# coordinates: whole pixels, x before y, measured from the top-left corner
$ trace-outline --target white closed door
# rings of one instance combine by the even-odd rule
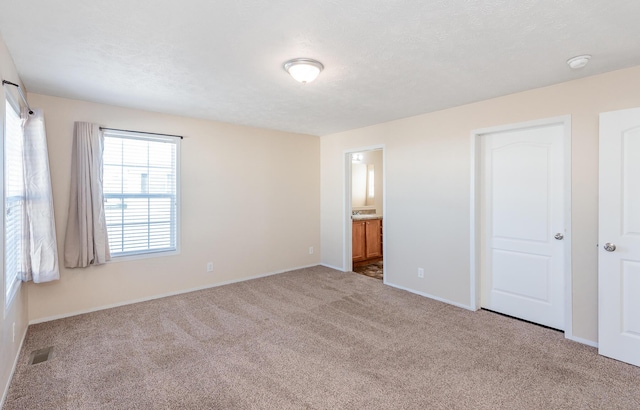
[[[565,230],[564,221],[564,124],[554,124],[483,135],[482,141],[483,147],[481,189],[482,201],[481,220],[482,252],[481,268],[481,304],[484,308],[561,330],[565,329],[565,317],[564,294],[565,290],[564,259]]]
[[[640,108],[600,114],[599,214],[599,353],[640,367]]]

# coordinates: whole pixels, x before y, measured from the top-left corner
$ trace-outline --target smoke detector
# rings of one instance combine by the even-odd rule
[[[571,69],[576,70],[576,69],[580,69],[586,66],[591,58],[591,55],[585,54],[586,55],[582,55],[576,56],[567,60],[567,63]]]

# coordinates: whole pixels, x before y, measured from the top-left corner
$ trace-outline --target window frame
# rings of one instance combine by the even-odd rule
[[[5,108],[3,137],[0,149],[1,160],[0,174],[2,197],[0,208],[2,212],[2,217],[0,223],[2,227],[1,249],[0,254],[2,258],[3,278],[4,317],[8,313],[11,308],[22,283],[19,271],[12,283],[8,285],[6,275],[7,275],[6,264],[6,238],[7,234],[6,219],[6,204],[7,200],[6,196],[7,190],[5,178],[6,176],[6,160],[5,156],[8,137],[7,134],[7,126],[8,112],[6,112],[7,106],[11,107],[20,120],[22,120],[21,113],[21,107],[17,100],[9,93],[5,93]],[[21,258],[25,255],[22,254],[17,257]],[[23,196],[23,207],[25,206]],[[22,137],[24,139],[24,129]]]
[[[174,223],[175,227],[175,249],[167,250],[149,250],[126,253],[122,255],[114,255],[110,248],[111,259],[106,263],[114,263],[135,260],[159,257],[176,255],[180,254],[181,248],[181,182],[180,173],[181,163],[180,158],[181,146],[181,142],[180,138],[166,135],[151,135],[141,132],[105,129],[102,131],[105,145],[107,138],[119,138],[131,140],[131,139],[147,141],[169,142],[175,144],[175,219]],[[103,205],[105,202],[108,194],[105,193],[103,185]],[[143,197],[149,197],[155,195],[133,194],[131,195],[140,195]],[[103,182],[104,180],[104,155],[103,153]]]

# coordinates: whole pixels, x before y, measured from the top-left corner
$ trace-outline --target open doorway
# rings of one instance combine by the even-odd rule
[[[347,238],[351,251],[346,254],[349,259],[347,265],[351,264],[351,270],[356,273],[384,281],[384,177],[383,148],[375,148],[355,151],[347,153],[347,177],[348,227],[346,231],[352,233]]]

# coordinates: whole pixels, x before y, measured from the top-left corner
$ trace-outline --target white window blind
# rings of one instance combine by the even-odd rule
[[[4,222],[5,232],[5,296],[6,306],[10,304],[20,284],[20,279],[23,262],[24,230],[24,210],[25,205],[24,198],[23,157],[23,134],[22,123],[17,106],[6,100],[6,111],[4,155],[4,200],[5,218]]]
[[[178,246],[178,165],[179,139],[171,137],[151,136],[131,132],[105,131],[103,162],[104,169],[103,186],[106,219],[110,252],[113,257],[159,252],[176,251]]]

